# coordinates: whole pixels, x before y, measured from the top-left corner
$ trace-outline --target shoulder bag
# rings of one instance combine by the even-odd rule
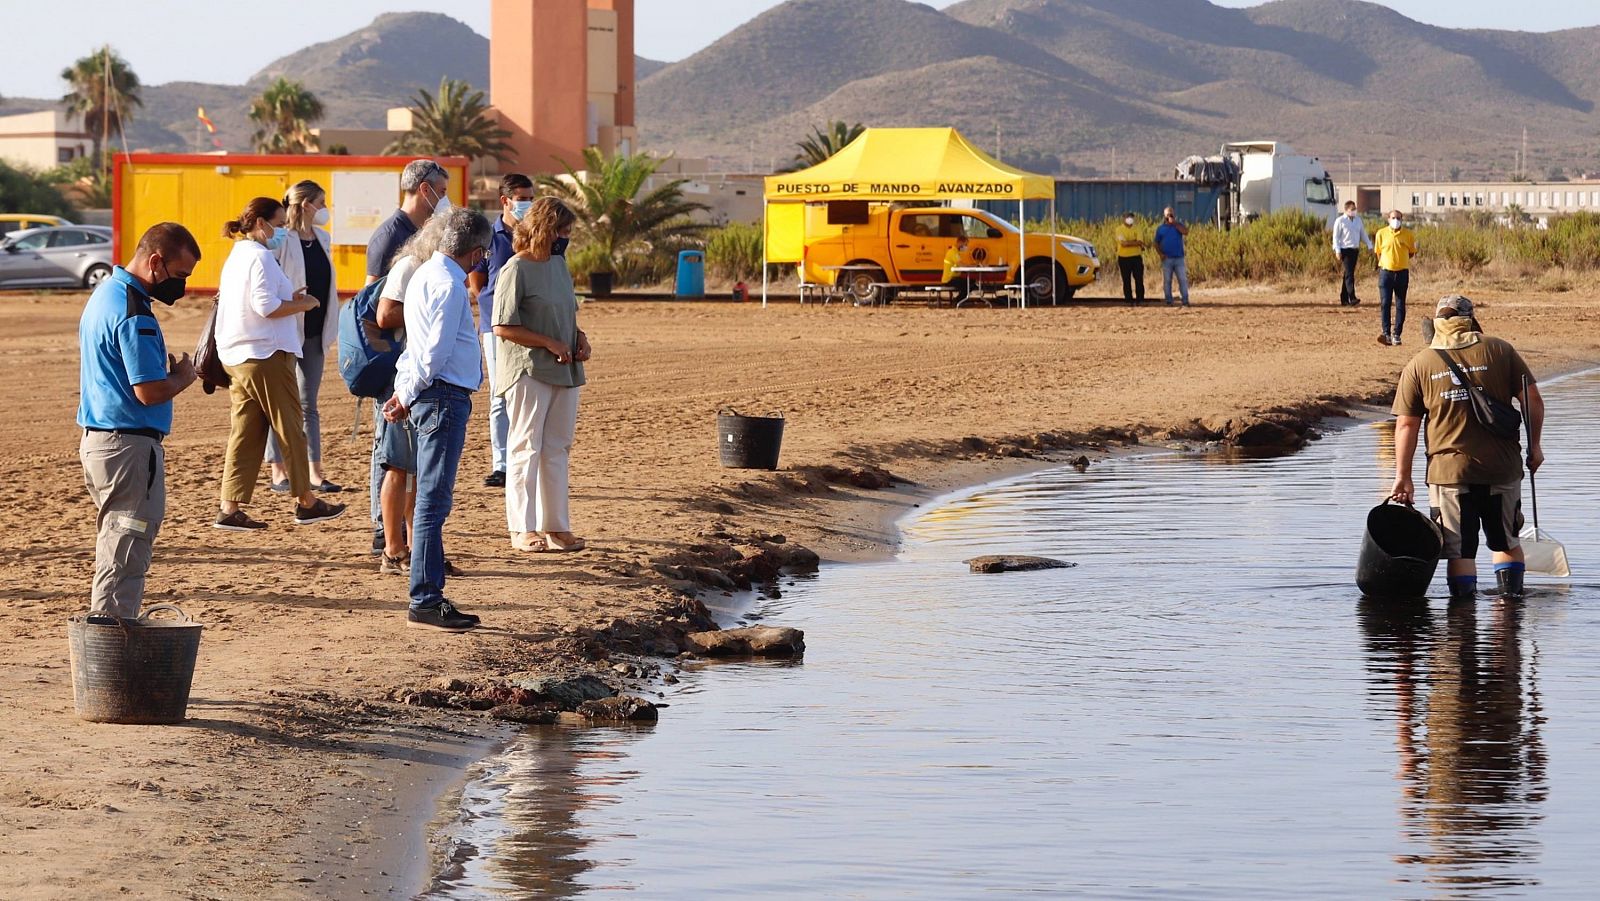
[[[1445,362],[1459,383],[1467,391],[1473,416],[1492,436],[1506,440],[1518,440],[1521,436],[1522,415],[1516,408],[1487,394],[1482,387],[1475,385],[1449,354],[1442,349],[1434,348]]]
[[[218,355],[215,336],[216,322],[220,297],[214,297],[211,310],[202,329],[193,359],[193,364],[201,382],[202,390],[207,394],[211,394],[218,388],[230,388],[231,378],[224,367]]]

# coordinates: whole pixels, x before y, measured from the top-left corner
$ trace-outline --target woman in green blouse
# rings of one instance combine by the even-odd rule
[[[569,455],[574,436],[580,388],[585,382],[582,362],[590,359],[590,343],[577,325],[577,300],[564,254],[576,216],[554,197],[538,198],[515,227],[512,245],[517,252],[498,274],[493,305],[493,332],[497,338],[495,383],[504,399],[508,417],[506,500],[508,526],[515,549],[526,551],[576,551],[586,546],[571,530],[569,512]]]

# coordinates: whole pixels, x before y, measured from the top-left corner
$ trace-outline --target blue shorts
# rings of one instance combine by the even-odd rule
[[[374,461],[379,467],[411,473],[416,472],[416,452],[415,429],[409,420],[393,423],[385,421],[380,411],[375,422],[375,438],[373,450]]]

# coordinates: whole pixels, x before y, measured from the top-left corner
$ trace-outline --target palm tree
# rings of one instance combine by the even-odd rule
[[[293,154],[315,152],[317,139],[310,132],[311,125],[324,117],[324,105],[299,82],[292,82],[280,76],[252,101],[249,110],[249,119],[258,126],[252,137],[252,144],[259,153]]]
[[[658,251],[702,234],[707,226],[691,220],[691,214],[708,208],[704,204],[684,199],[682,189],[688,180],[678,178],[646,191],[646,184],[660,167],[662,161],[643,154],[607,157],[596,147],[583,150],[585,171],[580,174],[568,164],[566,176],[540,176],[538,182],[546,191],[562,200],[575,214],[574,243],[590,247],[598,262],[596,271],[619,272],[625,279],[631,272],[644,269],[649,258]]]
[[[60,73],[71,89],[60,101],[68,112],[78,116],[93,142],[95,156],[104,168],[109,169],[104,151],[112,136],[120,136],[131,117],[131,109],[142,106],[140,80],[124,60],[108,44],[98,51],[80,59]]]
[[[865,127],[860,123],[849,125],[842,121],[831,121],[824,127],[814,127],[812,134],[796,145],[799,149],[791,164],[782,171],[787,172],[798,171],[821,163],[840,151],[865,131]]]
[[[509,159],[512,150],[505,140],[512,133],[500,127],[492,114],[483,91],[474,91],[466,81],[441,78],[437,97],[420,88],[412,101],[413,128],[386,148],[386,153],[431,156],[462,156],[474,159],[492,156],[498,160]]]

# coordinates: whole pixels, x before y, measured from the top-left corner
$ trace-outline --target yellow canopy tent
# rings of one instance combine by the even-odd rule
[[[769,176],[764,181],[764,223],[763,306],[767,298],[768,281],[766,263],[803,263],[805,243],[805,204],[839,200],[894,201],[936,201],[954,199],[1015,200],[1018,204],[1018,227],[1022,227],[1023,200],[1055,198],[1054,179],[1006,165],[978,149],[953,128],[869,128],[838,153],[819,164],[797,172]]]

